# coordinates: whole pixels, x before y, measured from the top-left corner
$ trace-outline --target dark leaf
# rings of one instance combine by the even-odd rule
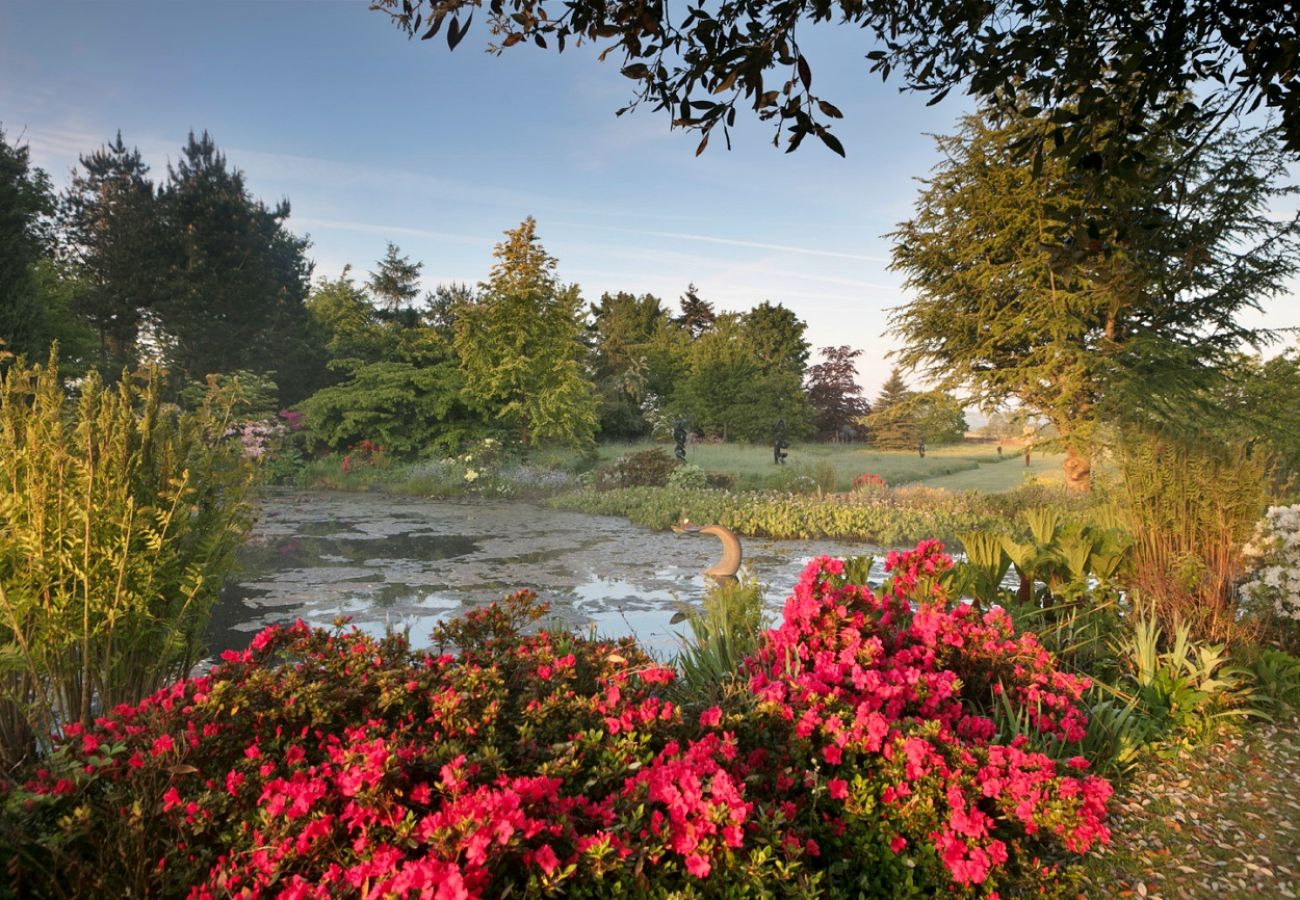
[[[811,86],[811,72],[810,67],[803,55],[800,55],[797,60],[797,67],[800,79],[802,82],[805,90],[809,90]]]
[[[845,151],[840,141],[832,134],[827,130],[823,128],[818,128],[818,136],[827,147],[842,157],[845,157]]]

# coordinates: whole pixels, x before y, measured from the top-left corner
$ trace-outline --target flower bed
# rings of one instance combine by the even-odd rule
[[[722,706],[677,706],[673,670],[656,664],[629,639],[611,643],[529,628],[546,610],[526,591],[438,628],[439,652],[412,651],[399,639],[294,627],[269,629],[204,677],[185,680],[134,707],[118,707],[89,730],[69,729],[60,753],[5,800],[0,857],[22,891],[191,896],[500,896],[507,892],[554,896],[767,895],[992,895],[1005,886],[1052,886],[1057,861],[1107,839],[1103,820],[1110,787],[1075,756],[1062,763],[1030,749],[1026,735],[1004,741],[992,717],[997,703],[1023,711],[1038,737],[1068,750],[1087,725],[1077,705],[1086,682],[1058,671],[1032,635],[1015,635],[1006,617],[947,602],[933,576],[951,564],[934,541],[888,560],[893,577],[879,594],[848,579],[841,561],[822,558],[810,564],[786,606],[784,621],[745,664],[750,688],[730,693]]]

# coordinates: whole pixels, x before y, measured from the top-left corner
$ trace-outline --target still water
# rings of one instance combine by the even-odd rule
[[[268,625],[301,619],[325,627],[342,615],[367,632],[381,634],[387,629],[408,630],[413,644],[424,646],[435,623],[522,588],[531,588],[551,604],[553,618],[563,624],[609,636],[635,634],[649,650],[666,659],[677,649],[679,627],[668,621],[683,603],[698,603],[708,584],[701,572],[721,556],[717,538],[652,531],[617,518],[558,511],[519,502],[449,502],[356,493],[280,492],[264,496],[258,521],[238,558],[238,567],[213,614],[209,638],[214,651],[245,647],[254,633]],[[876,555],[878,567],[884,555],[877,546],[830,541],[778,541],[742,538],[746,568],[764,585],[764,602],[777,614],[805,564],[817,555]]]

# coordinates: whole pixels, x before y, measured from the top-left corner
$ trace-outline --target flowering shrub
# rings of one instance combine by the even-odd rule
[[[866,490],[874,488],[883,488],[887,487],[885,480],[879,475],[873,473],[865,472],[854,478],[853,483],[854,490]]]
[[[669,697],[676,673],[651,661],[631,640],[597,641],[530,628],[546,610],[526,591],[438,628],[435,651],[411,651],[401,638],[293,627],[270,628],[205,676],[182,681],[135,706],[120,706],[87,729],[70,728],[58,756],[5,800],[0,857],[21,891],[210,896],[504,896],[819,895],[827,892],[888,897],[922,893],[989,894],[1012,877],[1047,878],[1060,851],[1082,852],[1107,835],[1101,822],[1110,790],[1078,757],[1061,767],[1020,740],[1000,742],[988,710],[998,697],[1033,712],[1033,727],[1064,742],[1077,740],[1085,724],[1076,706],[1084,682],[1058,672],[1031,636],[1015,636],[1005,617],[948,607],[936,577],[949,563],[933,542],[891,558],[892,584],[880,597],[843,577],[843,563],[823,558],[810,565],[786,608],[785,621],[746,663],[752,696],[737,691],[720,705],[683,711]]]
[[[936,541],[922,541],[913,552],[889,554],[890,584],[879,594],[844,577],[844,562],[823,557],[810,564],[786,604],[783,622],[751,662],[752,686],[767,734],[780,735],[783,722],[789,740],[777,737],[778,758],[764,768],[773,780],[755,793],[781,803],[790,833],[814,842],[833,869],[846,859],[861,860],[856,885],[869,878],[869,894],[897,896],[914,883],[979,893],[993,890],[1010,876],[1052,875],[1047,859],[1063,850],[1082,852],[1109,836],[1102,822],[1111,788],[1104,779],[1084,774],[1089,762],[1076,754],[1063,766],[1028,748],[1028,736],[1005,740],[992,719],[993,706],[1005,702],[1027,714],[1031,727],[1051,741],[1068,744],[1084,738],[1086,721],[1078,706],[1088,680],[1060,672],[1032,634],[1015,635],[1009,618],[999,609],[979,616],[973,607],[948,602],[938,577],[953,564]]]
[[[1300,504],[1284,507],[1271,507],[1256,528],[1253,538],[1243,549],[1243,554],[1251,564],[1251,574],[1241,587],[1243,595],[1259,607],[1269,610],[1279,618],[1300,623]]]

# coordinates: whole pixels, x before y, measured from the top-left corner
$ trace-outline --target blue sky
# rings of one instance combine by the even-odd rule
[[[785,304],[807,321],[813,346],[847,343],[864,350],[860,379],[872,397],[888,373],[887,309],[905,301],[899,275],[887,271],[888,231],[909,215],[917,184],[937,158],[927,133],[948,131],[969,102],[957,95],[934,107],[868,74],[860,32],[832,27],[800,36],[814,65],[814,86],[846,113],[837,130],[849,153],[844,160],[812,141],[791,156],[772,146],[768,126],[741,117],[728,153],[718,134],[702,157],[695,158],[696,135],[670,131],[666,118],[647,109],[618,119],[613,114],[631,95],[614,62],[598,64],[593,47],[556,53],[520,46],[496,58],[481,52],[489,36],[479,21],[454,54],[441,41],[409,42],[364,0],[297,2],[0,2],[0,121],[8,137],[28,141],[35,159],[62,188],[78,156],[122,132],[162,177],[190,130],[208,130],[263,200],[291,199],[293,230],[311,235],[317,274],[334,276],[349,262],[364,276],[391,240],[424,265],[425,285],[486,278],[500,233],[532,214],[564,280],[579,283],[589,301],[606,291],[652,292],[674,305],[689,281],[719,309],[744,309],[764,300]],[[1300,286],[1250,321],[1275,327],[1300,326]]]

